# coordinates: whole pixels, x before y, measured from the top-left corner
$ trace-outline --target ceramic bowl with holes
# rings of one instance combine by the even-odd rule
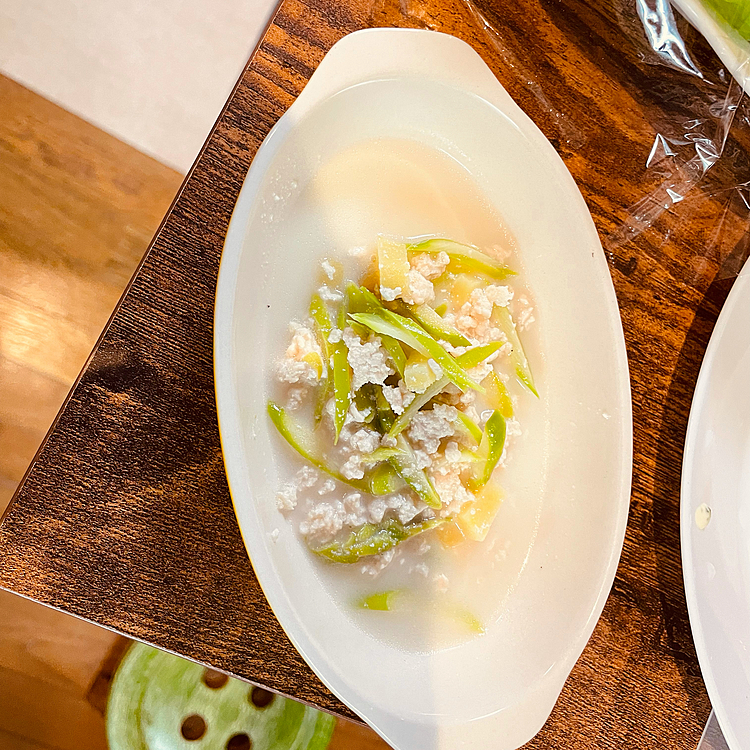
[[[269,134],[254,159],[232,217],[221,265],[215,310],[215,369],[218,412],[227,474],[242,535],[264,593],[289,638],[324,684],[398,750],[425,750],[490,747],[501,750],[520,747],[541,728],[593,630],[609,592],[621,550],[629,505],[632,447],[631,407],[627,361],[619,312],[605,256],[583,198],[555,150],[510,97],[473,49],[454,37],[422,30],[376,29],[348,35],[331,49],[298,99]],[[342,151],[373,140],[400,139],[446,154],[501,214],[516,239],[527,282],[534,294],[538,319],[538,347],[528,355],[540,374],[541,398],[514,459],[517,480],[513,489],[518,528],[528,532],[521,566],[498,615],[483,635],[451,648],[412,650],[372,636],[347,615],[348,603],[337,600],[305,546],[275,508],[274,495],[289,468],[286,455],[281,456],[265,411],[275,359],[283,350],[289,320],[304,315],[321,255],[343,253],[365,233],[394,231],[393,217],[404,213],[409,185],[373,187],[374,199],[365,205],[343,198],[334,204],[310,188],[320,170]],[[439,186],[447,214],[461,210],[450,201],[451,185]],[[428,208],[414,220],[443,221]],[[429,170],[414,177],[434,187]],[[486,597],[501,595],[489,584]],[[503,529],[512,542],[514,527]]]
[[[107,704],[106,725],[109,750],[274,750],[324,750],[329,744],[336,722],[332,716],[214,671],[205,669],[200,665],[140,643],[135,643],[129,648],[114,677]]]

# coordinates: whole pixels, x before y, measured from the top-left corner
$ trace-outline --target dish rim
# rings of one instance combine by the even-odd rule
[[[703,626],[702,612],[708,605],[703,603],[696,586],[696,574],[693,564],[694,505],[695,495],[692,486],[693,473],[692,466],[701,453],[697,431],[707,409],[706,398],[715,364],[726,349],[724,337],[734,314],[734,309],[741,297],[750,295],[750,259],[749,257],[734,282],[720,313],[710,338],[701,366],[692,399],[686,434],[681,475],[680,502],[680,536],[683,577],[689,620],[701,672],[714,712],[727,742],[731,750],[740,750],[740,744],[734,731],[733,723],[721,697],[724,691],[720,689],[713,670],[711,655],[717,647],[711,647]],[[747,336],[750,345],[750,331]]]
[[[602,285],[612,317],[606,324],[612,333],[612,342],[616,345],[617,373],[612,387],[623,410],[618,437],[622,452],[617,467],[618,491],[613,493],[612,504],[617,506],[607,564],[600,577],[595,604],[586,619],[577,630],[578,636],[561,654],[550,674],[562,677],[557,694],[589,640],[611,590],[623,546],[630,504],[633,448],[632,403],[627,355],[619,308],[609,268],[592,218],[575,182],[556,151],[537,127],[511,98],[477,53],[463,41],[449,35],[420,29],[400,29],[385,28],[360,30],[346,36],[332,47],[321,66],[333,51],[354,43],[355,38],[377,35],[418,35],[445,38],[468,49],[485,69],[497,91],[494,101],[478,94],[516,124],[523,123],[525,136],[542,149],[545,166],[563,181],[587,218],[601,256],[595,272],[602,276]],[[220,291],[235,281],[252,202],[246,189],[258,157],[265,156],[265,164],[254,172],[262,178],[275,151],[267,149],[275,133],[288,131],[294,124],[292,113],[301,119],[314,106],[321,104],[331,95],[370,81],[404,77],[394,68],[392,75],[370,74],[341,87],[338,81],[325,97],[326,84],[316,77],[318,68],[304,91],[274,126],[258,150],[235,206],[226,239],[217,288],[215,319],[214,354],[215,382],[220,433],[230,491],[235,470],[227,457],[228,453],[245,454],[241,446],[228,450],[226,429],[227,405],[231,405],[235,386],[231,363],[234,288],[220,301]],[[299,619],[275,594],[270,596],[264,585],[264,565],[251,559],[258,581],[275,613],[280,622]],[[353,711],[358,711],[335,686],[335,682],[312,666],[302,642],[282,624],[290,640],[326,687]],[[475,86],[460,70],[457,79],[464,75],[465,92],[475,94],[488,84],[486,80]],[[247,552],[256,545],[247,536],[241,523],[240,529]],[[232,499],[239,522],[240,515],[238,501],[232,492]],[[501,109],[496,102],[501,97],[506,109]],[[238,458],[240,465],[244,456]]]

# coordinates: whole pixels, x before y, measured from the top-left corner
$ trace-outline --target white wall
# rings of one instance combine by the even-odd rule
[[[0,72],[183,173],[189,169],[235,82],[260,37],[276,5],[276,0],[0,0]]]

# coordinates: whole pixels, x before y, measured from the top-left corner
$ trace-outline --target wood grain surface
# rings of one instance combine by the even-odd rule
[[[44,437],[182,181],[182,176],[5,77],[0,78],[0,309],[14,302],[16,314],[2,318],[3,351],[12,358],[0,355],[0,514]],[[112,676],[131,641],[105,629],[5,591],[0,593],[0,750],[31,748],[54,750],[107,748],[104,718]],[[332,739],[331,750],[370,750],[387,747],[371,729],[340,718]],[[80,332],[73,346],[33,349],[9,345],[28,339],[28,318],[32,312],[54,339],[64,324]],[[41,352],[41,372],[29,358]]]
[[[183,176],[6,77],[0,75],[0,513],[4,509],[69,392],[182,182]]]
[[[184,177],[4,76],[0,76],[0,514],[4,510],[76,379]],[[0,750],[31,748],[51,750],[105,750],[104,707],[91,704],[89,686],[118,635],[5,591],[0,591]]]
[[[453,33],[474,45],[512,95],[552,141],[578,183],[604,242],[622,313],[633,388],[635,454],[633,491],[627,537],[613,591],[591,640],[567,682],[554,712],[530,748],[695,748],[710,708],[693,648],[682,586],[678,521],[680,462],[691,396],[708,338],[737,268],[747,252],[748,117],[743,101],[739,108],[711,50],[685,24],[680,26],[704,78],[688,74],[650,50],[632,4],[623,0],[481,0],[475,7],[456,0],[340,0],[286,0],[235,90],[148,255],[0,529],[0,585],[120,631],[345,715],[349,713],[316,679],[288,641],[267,606],[245,554],[231,508],[220,452],[212,381],[212,319],[215,282],[224,234],[245,172],[262,139],[305,84],[328,48],[344,34],[369,26],[419,26]],[[656,189],[654,208],[682,190],[686,197],[665,211],[653,210],[653,225],[631,232],[633,206]],[[686,160],[699,144],[703,167]],[[722,121],[735,120],[724,145]],[[718,161],[709,151],[724,146]]]

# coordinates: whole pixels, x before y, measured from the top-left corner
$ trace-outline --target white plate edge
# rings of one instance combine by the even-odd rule
[[[536,143],[546,163],[570,189],[571,195],[585,211],[594,244],[598,247],[597,272],[602,276],[612,316],[607,322],[617,346],[619,402],[623,408],[620,437],[624,450],[622,462],[617,468],[619,473],[619,510],[615,527],[613,548],[594,607],[581,629],[582,634],[556,666],[552,674],[563,672],[559,684],[561,689],[573,665],[583,651],[598,621],[612,587],[622,551],[630,504],[633,452],[632,406],[627,353],[619,308],[608,264],[592,218],[578,187],[559,155],[535,124],[514,101],[472,47],[455,37],[425,30],[377,28],[359,31],[348,35],[334,45],[300,95],[272,129],[258,150],[253,164],[271,161],[273,154],[266,146],[274,141],[274,134],[288,129],[310,109],[333,94],[358,83],[402,75],[399,66],[404,61],[392,56],[386,63],[380,56],[358,57],[360,67],[350,66],[343,75],[335,75],[327,82],[318,73],[332,67],[335,53],[365,37],[377,44],[382,41],[392,51],[399,51],[393,44],[395,36],[416,35],[426,38],[447,40],[464,48],[466,57],[472,57],[471,70],[421,66],[430,79],[476,93],[506,114],[515,122],[522,121],[526,127],[525,136]],[[241,253],[227,253],[227,248],[236,238],[235,247],[240,248],[252,206],[248,199],[250,193],[246,179],[237,201],[228,230],[218,278],[214,322],[215,332],[219,330],[218,320],[230,320],[234,304],[234,288],[231,295],[220,295],[219,290],[235,277]],[[230,407],[235,406],[230,395],[234,390],[233,372],[224,372],[219,363],[230,362],[222,353],[231,351],[231,332],[224,339],[215,334],[214,361],[217,414],[220,424],[234,423],[228,430],[240,433],[239,419]],[[297,619],[282,597],[271,596],[263,589],[265,595],[280,622],[285,618]],[[355,706],[343,697],[333,682],[311,667],[320,680],[343,703],[356,712]],[[256,559],[252,564],[261,587],[271,561]],[[287,636],[309,665],[306,649],[296,636],[286,631]],[[246,479],[225,460],[227,475],[239,485]],[[245,530],[239,528],[247,549],[256,547],[255,543],[248,544]],[[477,61],[481,66],[482,74],[477,77]],[[264,175],[262,168],[255,174]]]
[[[731,750],[742,750],[732,727],[732,723],[720,698],[719,689],[711,668],[710,650],[704,634],[700,612],[701,608],[695,585],[695,574],[692,564],[692,539],[695,509],[690,506],[693,499],[690,465],[695,458],[697,438],[695,434],[702,410],[714,362],[721,347],[725,332],[737,301],[744,294],[750,294],[750,259],[748,259],[734,283],[721,310],[713,330],[702,362],[693,396],[687,428],[681,475],[680,508],[680,526],[681,558],[687,607],[691,630],[702,676],[713,708],[727,742]]]

